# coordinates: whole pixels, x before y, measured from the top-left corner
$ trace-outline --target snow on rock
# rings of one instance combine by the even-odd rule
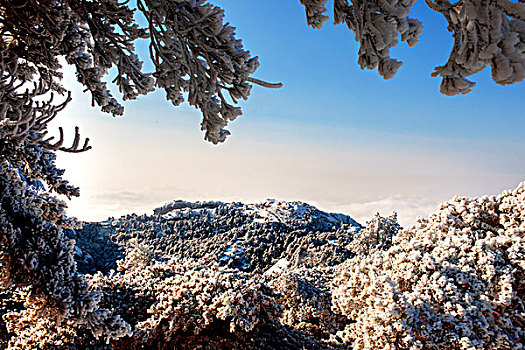
[[[196,209],[211,208],[215,208],[219,206],[225,204],[221,202],[207,201],[203,202],[197,201],[199,202],[189,202],[181,200],[176,200],[166,204],[161,207],[154,209],[154,213],[158,215],[162,215],[170,212],[175,210],[184,209]]]
[[[255,204],[227,203],[213,201],[195,202],[190,202],[179,200],[174,201],[158,208],[154,209],[154,213],[161,216],[166,219],[171,219],[175,220],[196,217],[213,216],[221,209],[226,208],[239,211],[247,216],[252,217],[253,222],[260,223],[270,222],[287,223],[294,222],[305,223],[311,218],[323,221],[328,225],[332,223],[335,227],[342,223],[358,227],[361,226],[349,216],[343,214],[329,213],[324,212],[306,203],[298,201],[290,202],[269,199],[264,202]]]

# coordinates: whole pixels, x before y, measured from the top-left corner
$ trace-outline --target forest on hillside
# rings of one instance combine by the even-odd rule
[[[44,316],[37,302],[28,302],[28,289],[2,288],[1,344],[10,349],[376,349],[518,349],[524,348],[525,190],[523,182],[518,188],[495,197],[469,198],[457,197],[441,205],[438,211],[405,230],[400,227],[395,216],[382,217],[378,214],[363,227],[347,215],[325,213],[305,203],[270,201],[257,204],[175,201],[157,209],[153,215],[129,215],[97,223],[84,223],[83,229],[66,231],[68,237],[76,241],[74,256],[79,271],[94,295],[97,307],[89,310],[85,322],[61,321]]]

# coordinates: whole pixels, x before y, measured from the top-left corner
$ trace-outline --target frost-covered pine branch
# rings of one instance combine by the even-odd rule
[[[447,95],[452,95],[468,93],[475,84],[466,78],[490,66],[492,71],[492,77],[495,82],[502,85],[507,85],[522,81],[525,77],[525,3],[515,3],[508,0],[491,1],[465,0],[454,3],[447,1],[436,1],[426,0],[427,4],[434,10],[439,12],[447,19],[449,31],[453,32],[454,45],[447,63],[441,67],[437,67],[432,75],[443,77],[441,92]]]
[[[386,79],[392,78],[401,66],[401,62],[389,56],[390,49],[397,45],[399,36],[412,47],[417,43],[423,27],[421,22],[408,17],[410,10],[415,0],[393,1],[384,1],[380,0],[372,1],[355,0],[350,2],[346,0],[334,0],[334,20],[336,24],[344,23],[355,35],[355,39],[360,43],[358,63],[362,69],[378,69],[379,74]],[[300,0],[306,9],[307,23],[314,28],[320,29],[329,18],[325,16],[327,0]]]
[[[257,68],[257,59],[251,57],[234,35],[232,27],[225,23],[222,10],[203,1],[139,1],[134,9],[129,2],[113,0],[85,1],[44,1],[0,0],[0,166],[1,200],[0,253],[3,284],[26,289],[26,301],[28,313],[46,311],[54,322],[76,319],[81,324],[86,324],[99,335],[104,320],[96,321],[93,315],[103,313],[97,306],[97,299],[77,272],[73,257],[73,242],[64,237],[63,230],[75,224],[64,215],[65,204],[49,194],[46,190],[70,197],[79,195],[79,190],[62,178],[64,171],[55,166],[56,151],[82,152],[90,149],[89,139],[82,139],[79,130],[75,127],[72,144],[66,145],[63,128],[59,128],[56,136],[51,136],[47,126],[65,107],[72,98],[62,83],[62,58],[75,68],[78,80],[91,95],[93,103],[111,115],[122,115],[123,107],[111,93],[104,78],[112,67],[117,69],[113,81],[126,101],[153,91],[157,87],[165,89],[170,100],[174,103],[188,92],[190,103],[201,110],[204,118],[202,126],[208,140],[215,143],[224,141],[228,133],[223,127],[241,113],[236,100],[247,98],[252,84],[275,87],[250,76]],[[153,72],[145,72],[133,45],[137,39],[151,39],[151,55],[155,68]],[[148,26],[140,27],[133,17],[138,10],[150,21]],[[45,184],[40,188],[34,188],[35,183]]]
[[[436,68],[432,76],[442,76],[441,93],[448,95],[464,94],[470,92],[475,83],[468,81],[468,77],[490,66],[492,70],[492,78],[497,84],[506,85],[522,81],[525,77],[525,5],[522,1],[514,2],[507,0],[464,0],[456,2],[425,0],[426,4],[433,10],[443,15],[448,22],[448,28],[455,40],[449,59],[445,65]],[[403,63],[389,56],[389,50],[397,45],[399,40],[404,41],[411,47],[417,44],[423,29],[421,21],[407,17],[415,0],[376,0],[372,1],[352,0],[334,0],[334,20],[336,24],[345,23],[350,30],[354,32],[356,41],[360,43],[358,63],[362,69],[378,69],[378,73],[386,79],[392,78]],[[306,10],[307,24],[319,30],[328,19],[325,15],[327,0],[300,0]]]
[[[233,105],[240,99],[247,99],[252,88],[247,79],[258,67],[257,57],[251,57],[249,52],[244,50],[240,41],[234,37],[234,28],[223,21],[224,15],[223,10],[204,1],[138,0],[138,7],[147,18],[151,37],[150,54],[156,68],[154,75],[157,85],[166,91],[168,99],[176,106],[184,101],[183,93],[188,93],[188,102],[199,109],[203,116],[201,127],[206,133],[205,138],[215,144],[224,141],[229,134],[224,128],[229,122],[234,120],[242,113],[240,108]],[[229,103],[226,97],[232,98],[233,104]]]
[[[62,77],[59,57],[64,57],[67,63],[75,67],[78,80],[92,96],[93,105],[99,105],[102,111],[115,115],[123,115],[124,108],[111,93],[104,78],[112,67],[116,67],[116,75],[112,81],[118,88],[124,100],[133,100],[152,91],[157,87],[165,90],[169,101],[178,106],[184,99],[184,94],[188,94],[188,102],[200,110],[203,116],[202,128],[206,133],[205,138],[212,143],[223,142],[229,133],[224,127],[241,114],[238,100],[248,98],[253,83],[267,87],[280,87],[251,77],[258,65],[257,59],[242,47],[241,41],[234,36],[234,28],[224,21],[224,11],[204,0],[139,0],[134,8],[128,3],[115,0],[83,1],[64,1],[42,2],[1,0],[0,5],[0,31],[3,57],[22,68],[20,74],[10,74],[17,81],[39,83],[44,89],[61,93],[66,92],[60,81]],[[139,39],[150,39],[150,56],[155,69],[151,72],[143,72],[143,63],[136,53],[134,42]],[[148,25],[142,28],[133,18],[138,11],[148,20]],[[7,67],[7,72],[17,67]]]

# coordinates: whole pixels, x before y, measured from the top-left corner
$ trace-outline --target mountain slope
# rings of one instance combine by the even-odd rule
[[[257,273],[263,272],[282,258],[294,263],[293,266],[313,266],[321,263],[326,266],[330,266],[341,263],[350,257],[351,253],[346,247],[352,239],[353,234],[363,228],[349,216],[323,212],[303,202],[287,202],[268,200],[262,203],[254,204],[212,202],[194,202],[174,201],[154,210],[154,215],[131,215],[98,223],[87,223],[81,231],[74,233],[78,249],[79,267],[82,272],[106,271],[116,267],[116,260],[123,257],[123,249],[131,244],[145,246],[161,258],[169,259],[175,257],[182,259],[208,259],[216,261],[221,266],[232,267],[244,272]]]
[[[486,349],[524,349],[525,334],[525,182],[513,190],[495,196],[476,198],[456,197],[440,206],[435,213],[402,231],[394,216],[384,218],[377,215],[363,228],[346,215],[325,213],[304,203],[269,201],[257,204],[176,201],[156,209],[154,215],[133,215],[85,225],[84,229],[67,233],[76,240],[76,260],[98,303],[95,313],[112,322],[103,323],[98,334],[107,336],[118,332],[118,338],[97,338],[83,325],[66,322],[59,324],[40,315],[13,290],[6,289],[0,296],[4,325],[0,324],[0,337],[14,349],[225,349]]]

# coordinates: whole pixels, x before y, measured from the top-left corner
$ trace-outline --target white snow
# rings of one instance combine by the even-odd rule
[[[287,269],[289,265],[290,264],[288,260],[284,258],[278,260],[275,264],[266,271],[265,270],[264,275],[271,275],[278,274],[276,275],[283,273],[283,271]]]

